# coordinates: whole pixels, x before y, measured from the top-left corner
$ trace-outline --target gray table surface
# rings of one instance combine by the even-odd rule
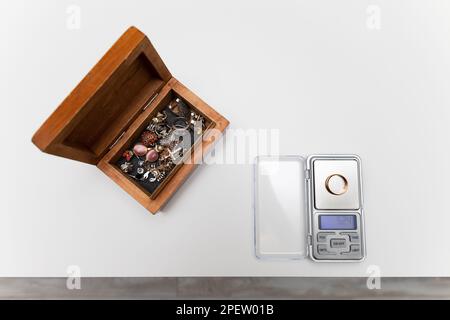
[[[450,299],[450,278],[382,278],[380,289],[368,290],[365,278],[270,278],[264,277],[256,278],[234,277],[226,278],[212,277],[208,278],[196,277],[184,278],[81,278],[79,290],[67,290],[66,278],[0,278],[0,299]]]

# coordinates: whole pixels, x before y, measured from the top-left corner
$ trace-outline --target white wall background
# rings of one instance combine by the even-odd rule
[[[450,276],[449,142],[450,132],[450,1],[255,1],[56,1],[2,1],[0,5],[0,138],[2,148],[0,198],[0,276],[65,276],[68,265],[79,265],[83,276],[245,276],[249,275],[364,276],[369,265],[378,265],[383,276]],[[251,165],[224,165],[202,166],[179,191],[161,214],[152,216],[95,167],[44,154],[31,144],[31,135],[129,25],[135,25],[148,35],[173,74],[231,121],[231,128],[280,128],[280,152],[284,154],[337,153],[357,153],[363,158],[368,255],[365,262],[358,264],[317,264],[309,261],[291,262],[259,262],[252,255]],[[80,8],[80,28],[72,30],[76,20],[69,20],[71,4]],[[380,14],[379,26],[373,15],[378,9]]]

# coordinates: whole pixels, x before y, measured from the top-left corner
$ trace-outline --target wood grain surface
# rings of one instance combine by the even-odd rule
[[[178,96],[185,100],[195,111],[204,116],[210,128],[221,134],[229,124],[227,120],[172,76],[148,38],[135,27],[130,27],[118,40],[36,132],[32,139],[33,143],[45,152],[83,162],[94,164],[149,211],[154,214],[167,202],[195,168],[219,137],[215,136],[200,141],[192,150],[193,161],[180,165],[165,180],[158,192],[151,195],[134,181],[125,175],[114,164],[126,148],[147,125],[152,117],[168,103],[170,97]],[[158,97],[151,101],[154,96]]]

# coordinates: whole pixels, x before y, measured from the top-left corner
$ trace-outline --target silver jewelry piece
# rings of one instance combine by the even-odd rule
[[[131,171],[132,171],[133,167],[133,164],[129,162],[122,163],[120,167],[123,172],[127,173]]]
[[[141,180],[143,180],[148,179],[150,172],[151,171],[147,171],[147,173],[146,171]]]

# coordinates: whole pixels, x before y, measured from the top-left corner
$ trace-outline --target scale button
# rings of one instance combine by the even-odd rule
[[[354,255],[362,253],[361,252],[361,250],[360,245],[351,245],[350,247],[350,251],[342,254],[350,254]]]
[[[346,239],[331,239],[330,241],[332,249],[333,248],[345,248],[347,246],[347,242]]]
[[[319,255],[333,255],[336,253],[330,252],[327,250],[327,246],[323,244],[319,244],[317,247],[317,251]]]
[[[317,237],[317,241],[320,242],[326,242],[326,239],[328,235],[333,235],[334,233],[333,233],[322,232],[318,233]]]
[[[350,241],[353,242],[360,242],[360,237],[359,233],[350,233],[346,232],[348,233],[341,233],[341,235],[348,235],[350,237]]]
[[[321,254],[327,254],[327,249],[326,245],[318,245],[317,248],[318,253]]]

